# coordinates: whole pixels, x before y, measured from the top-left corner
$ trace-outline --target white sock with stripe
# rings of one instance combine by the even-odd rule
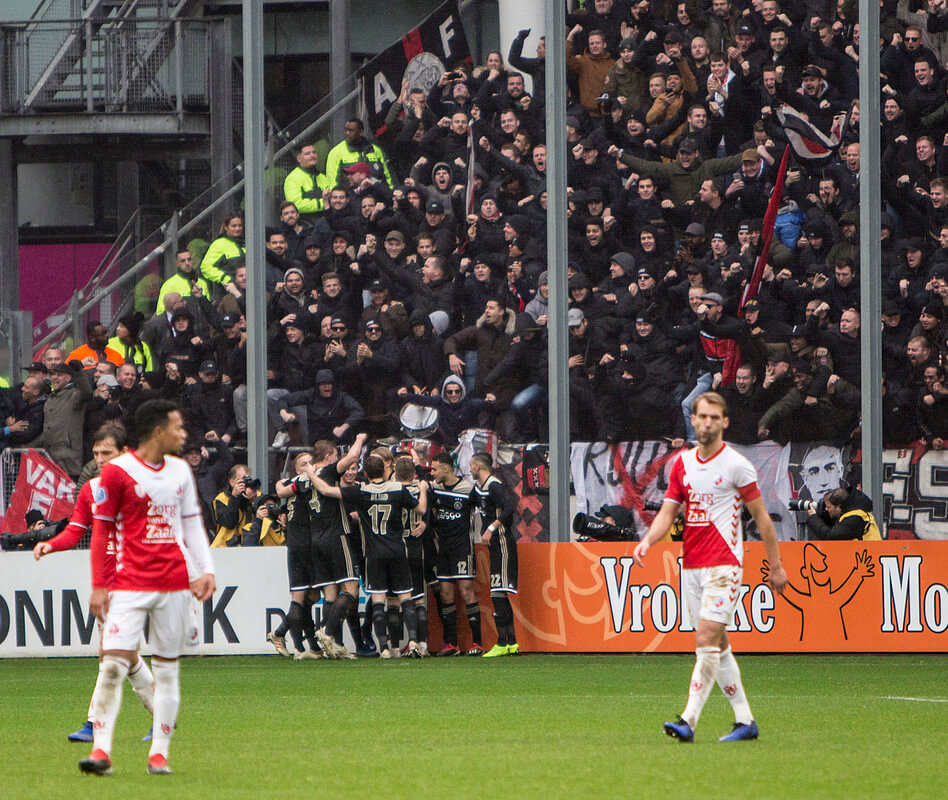
[[[715,679],[719,669],[721,652],[718,647],[696,647],[696,662],[691,679],[688,702],[681,716],[693,730],[695,729],[703,707],[715,683]]]
[[[754,720],[742,683],[740,670],[731,648],[729,647],[720,654],[720,663],[716,679],[722,691],[732,705],[736,722],[743,724],[748,724]]]

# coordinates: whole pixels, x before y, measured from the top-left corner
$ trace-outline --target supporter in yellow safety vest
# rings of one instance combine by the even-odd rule
[[[208,283],[195,268],[192,253],[186,248],[179,248],[175,256],[176,273],[162,283],[159,293],[156,311],[157,314],[162,314],[166,311],[165,300],[166,295],[171,292],[180,294],[184,298],[191,297],[195,285],[201,288],[204,297],[210,298],[210,289]]]
[[[322,190],[318,184],[322,177],[318,172],[317,165],[318,158],[314,145],[308,144],[302,146],[296,156],[299,166],[290,172],[284,180],[284,192],[285,200],[293,203],[302,217],[311,217],[322,212],[324,208]]]
[[[377,146],[367,141],[363,136],[364,129],[361,120],[354,118],[346,122],[344,133],[344,141],[336,145],[328,154],[325,172],[320,177],[320,187],[325,190],[330,190],[339,184],[344,185],[349,184],[342,174],[342,169],[349,165],[359,162],[366,162],[370,168],[370,176],[386,182],[393,189],[393,180],[383,151]]]
[[[241,241],[243,234],[243,222],[241,216],[235,212],[226,217],[221,227],[219,237],[213,241],[206,252],[200,267],[201,276],[208,281],[223,284],[229,283],[232,279],[237,267],[245,263],[245,249]],[[190,290],[185,296],[190,295]]]
[[[139,374],[154,371],[154,365],[152,352],[148,344],[142,341],[139,336],[142,322],[142,317],[138,312],[121,317],[116,326],[115,336],[109,339],[107,346],[120,354],[125,363],[135,365]]]

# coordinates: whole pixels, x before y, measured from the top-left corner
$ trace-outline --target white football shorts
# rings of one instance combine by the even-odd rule
[[[182,650],[194,634],[195,619],[191,593],[188,589],[173,592],[111,591],[109,597],[109,608],[102,636],[102,650],[137,650],[145,629],[145,620],[149,618],[149,630],[148,641],[152,654],[169,659],[179,657]]]
[[[718,566],[683,570],[685,599],[692,624],[696,625],[699,618],[728,625],[732,623],[740,593],[743,571],[741,566],[724,565]]]

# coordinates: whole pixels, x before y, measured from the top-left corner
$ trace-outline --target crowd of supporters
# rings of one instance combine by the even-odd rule
[[[708,3],[589,0],[585,11],[567,17],[569,265],[547,265],[544,44],[524,55],[525,30],[506,54],[490,53],[484,66],[452,65],[428,91],[404,83],[382,130],[372,135],[357,118],[347,121],[344,140],[328,150],[302,145],[265,241],[267,329],[248,332],[244,315],[247,272],[241,215],[231,213],[203,254],[183,246],[151,317],[125,316],[113,328],[90,323],[85,344],[70,353],[50,347],[30,369],[22,387],[3,395],[3,446],[43,446],[73,478],[85,468],[91,431],[107,420],[129,421],[143,399],[158,396],[179,400],[188,420],[192,468],[206,480],[206,515],[213,522],[215,495],[236,489],[233,448],[247,436],[246,337],[266,335],[269,435],[275,447],[329,440],[347,446],[360,431],[377,438],[399,434],[399,411],[406,402],[438,410],[436,437],[450,447],[465,427],[489,427],[510,443],[543,439],[546,419],[549,269],[568,269],[569,386],[572,440],[670,439],[677,446],[694,437],[686,410],[700,391],[718,389],[730,404],[729,441],[859,441],[861,324],[882,325],[884,441],[899,447],[918,441],[940,450],[948,436],[948,74],[944,58],[945,0],[898,9],[892,0],[881,2],[882,196],[881,258],[871,268],[884,298],[882,320],[860,318],[858,83],[860,41],[854,3],[712,0]],[[738,307],[761,248],[762,223],[785,147],[794,140],[770,253],[757,297]]]

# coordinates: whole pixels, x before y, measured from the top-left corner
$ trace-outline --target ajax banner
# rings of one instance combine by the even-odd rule
[[[409,88],[421,88],[427,94],[444,72],[452,70],[462,63],[470,63],[470,53],[456,2],[452,1],[443,4],[419,25],[360,69],[358,74],[363,83],[363,99],[368,121],[368,129],[380,137],[385,131],[384,123],[389,108],[398,98],[403,78],[407,78]]]
[[[885,542],[794,542],[781,544],[781,557],[790,582],[784,595],[776,595],[767,584],[766,551],[760,542],[745,545],[743,586],[730,636],[736,652],[948,652],[948,585],[948,549],[941,542],[897,541]],[[682,601],[679,544],[658,544],[650,550],[644,567],[632,561],[633,544],[588,543],[584,544],[523,544],[519,546],[519,594],[514,603],[521,651],[562,652],[693,652],[695,625]]]

